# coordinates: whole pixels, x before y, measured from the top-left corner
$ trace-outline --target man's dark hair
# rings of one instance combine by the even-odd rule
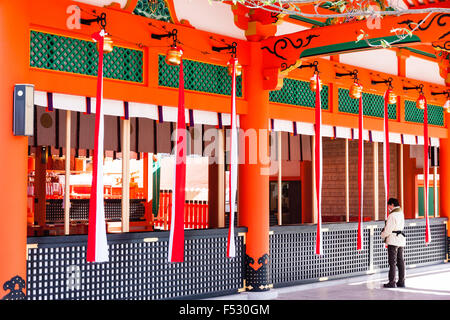
[[[388,205],[394,205],[394,207],[398,207],[399,205],[399,203],[397,199],[395,198],[389,198],[388,203]]]

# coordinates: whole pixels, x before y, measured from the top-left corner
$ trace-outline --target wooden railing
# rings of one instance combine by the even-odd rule
[[[185,229],[207,229],[209,225],[208,212],[208,201],[187,200],[185,201],[184,220],[184,225]],[[172,194],[171,190],[167,191],[161,191],[160,196],[159,209],[157,217],[154,220],[154,228],[161,230],[169,230],[170,228],[172,209]]]

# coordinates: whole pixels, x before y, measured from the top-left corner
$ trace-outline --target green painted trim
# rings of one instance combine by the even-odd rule
[[[315,92],[310,90],[309,82],[288,78],[284,79],[283,87],[279,90],[270,91],[269,96],[269,101],[282,104],[313,108],[315,108]],[[320,94],[322,103],[321,104],[321,108],[324,110],[328,110],[329,91],[329,86],[324,84]]]
[[[98,69],[98,51],[94,42],[70,37],[66,37],[54,34],[30,30],[30,48],[29,63],[30,67],[62,72],[92,76],[96,76]],[[127,81],[134,83],[143,83],[144,79],[143,67],[144,63],[144,51],[126,48],[118,46],[114,46],[114,50],[110,53],[106,54],[104,60],[104,77],[106,78]]]
[[[231,85],[232,81],[231,77],[228,73],[227,67],[218,65],[205,63],[187,59],[183,59],[185,89],[200,92],[231,96]],[[179,66],[168,65],[165,61],[165,55],[160,54],[158,57],[158,85],[162,87],[179,88]],[[236,79],[236,97],[243,97],[242,76],[238,76]]]
[[[402,47],[414,53],[429,57],[435,59],[437,58],[436,55],[420,50],[409,47]]]
[[[308,49],[304,50],[299,58],[328,54],[342,53],[348,51],[368,49],[372,48],[364,41],[351,41],[353,42],[348,42],[326,46]],[[396,44],[400,44],[420,42],[420,38],[414,35],[411,37],[405,38],[405,39],[396,43]],[[397,36],[389,36],[387,37],[383,37],[379,38],[369,39],[372,43],[378,40],[382,40],[383,39],[389,42],[397,39]]]
[[[425,187],[421,186],[417,188],[418,200],[418,216],[420,217],[424,217],[424,188]],[[433,218],[434,214],[434,187],[430,186],[429,185],[428,192],[428,216]],[[441,188],[437,187],[438,191],[437,189],[437,196],[438,194],[437,205],[439,209],[439,202],[440,198],[439,193],[440,189]]]
[[[313,25],[320,26],[326,26],[326,24],[322,22],[312,19],[296,15],[289,15],[289,18],[300,21],[308,23]]]

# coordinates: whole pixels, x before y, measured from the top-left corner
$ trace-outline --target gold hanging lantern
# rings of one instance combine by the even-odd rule
[[[425,98],[422,96],[421,96],[417,99],[416,103],[416,107],[420,109],[425,109]]]
[[[448,98],[445,103],[443,107],[444,111],[447,111],[445,112],[450,113],[450,98]]]
[[[392,91],[390,91],[388,95],[388,100],[389,104],[396,104],[397,102],[397,95]]]
[[[106,54],[112,52],[114,48],[113,45],[113,41],[111,37],[105,36],[104,37],[103,46],[103,50],[104,54]],[[99,42],[97,42],[96,47],[97,45],[97,49],[99,52]]]
[[[349,95],[350,97],[354,99],[358,99],[361,97],[363,88],[358,82],[354,82],[350,88]]]
[[[105,36],[104,39],[103,49],[104,53],[108,53],[112,52],[114,48],[113,45],[113,41],[111,37]]]
[[[167,52],[165,60],[167,64],[174,66],[180,65],[183,52],[181,48],[174,45],[172,46],[171,46]]]
[[[242,65],[240,65],[236,60],[236,67],[235,65],[236,71],[236,75],[237,77],[241,75],[242,73]],[[227,65],[228,71],[228,73],[231,77],[233,73],[233,67],[231,62],[230,64],[230,60]]]
[[[317,84],[316,75],[313,75],[310,79],[310,89],[315,92],[317,87]],[[320,78],[319,79],[319,91],[322,90],[322,82]]]

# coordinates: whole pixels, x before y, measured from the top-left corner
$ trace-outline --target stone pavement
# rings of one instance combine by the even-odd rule
[[[450,264],[446,263],[436,265],[406,269],[406,288],[383,289],[383,284],[387,282],[387,272],[382,272],[364,276],[360,276],[314,283],[274,289],[265,294],[261,294],[243,293],[235,295],[214,298],[210,300],[326,300],[450,300]]]

